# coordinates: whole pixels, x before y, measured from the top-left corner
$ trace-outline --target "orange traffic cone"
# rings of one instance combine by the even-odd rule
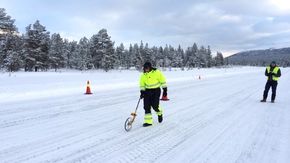
[[[90,83],[91,82],[87,81],[86,93],[84,94],[88,95],[92,94],[90,87]]]
[[[165,101],[169,101],[168,97],[166,96],[161,96],[163,97],[159,100]]]

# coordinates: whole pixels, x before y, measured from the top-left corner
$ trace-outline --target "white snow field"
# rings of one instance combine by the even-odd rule
[[[124,122],[136,106],[139,96],[138,84],[140,73],[136,71],[113,71],[106,73],[101,71],[87,72],[63,72],[59,73],[51,72],[27,73],[21,72],[10,74],[0,73],[0,163],[7,163],[30,162],[34,163],[73,162],[112,163],[116,162],[123,163],[127,162],[138,163],[148,162],[173,163],[181,162],[186,163],[290,163],[290,68],[281,68],[282,76],[278,83],[276,103],[260,103],[266,80],[264,74],[265,68],[241,67],[223,69],[196,69],[188,71],[163,71],[168,80],[168,94],[170,101],[160,103],[164,110],[164,121],[160,125],[157,121],[157,117],[154,112],[154,126],[146,128],[142,127],[144,113],[142,101],[140,104],[137,118],[130,133],[124,130]],[[91,80],[91,88],[94,95],[84,95],[87,80]],[[201,74],[201,81],[197,78]]]

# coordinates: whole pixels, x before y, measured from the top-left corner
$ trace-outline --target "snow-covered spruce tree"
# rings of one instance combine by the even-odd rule
[[[78,46],[77,52],[79,57],[77,59],[77,69],[83,70],[90,69],[91,69],[90,63],[89,50],[89,40],[85,37],[84,37],[80,39]]]
[[[64,39],[63,44],[62,50],[62,54],[64,57],[64,67],[68,69],[71,64],[70,61],[71,61],[70,57],[71,59],[70,47],[70,43],[68,39]]]
[[[145,63],[147,60],[146,59],[148,58],[145,58],[144,45],[143,41],[141,39],[140,46],[138,48],[138,53],[136,53],[136,57],[138,61],[139,61],[141,65]],[[143,68],[141,67],[140,67],[141,69]]]
[[[14,23],[16,21],[10,17],[12,16],[7,15],[7,14],[4,8],[0,8],[0,27],[1,35],[7,33],[12,33],[12,34],[17,32],[17,29]]]
[[[124,68],[125,66],[126,60],[125,56],[126,58],[125,53],[125,48],[122,42],[119,47],[118,45],[116,48],[115,54],[116,53],[115,55],[117,56],[117,59],[115,63],[115,67],[119,68],[118,67]]]
[[[51,37],[49,52],[49,60],[50,68],[56,69],[54,70],[56,71],[60,68],[64,68],[65,62],[63,54],[63,40],[59,34],[53,34]]]
[[[174,49],[175,48],[170,45],[169,48],[169,54],[168,58],[170,61],[170,62],[169,66],[172,67],[176,67],[176,60],[175,59],[177,58],[175,58],[177,55],[177,51]]]
[[[164,47],[160,46],[157,51],[155,55],[155,65],[158,67],[162,67],[163,65],[163,48]]]
[[[193,67],[194,66],[194,62],[193,64],[191,59],[192,57],[191,58],[192,55],[192,48],[188,47],[185,52],[185,56],[184,63],[185,67],[187,67],[189,69]]]
[[[12,35],[7,38],[7,44],[5,45],[9,45],[10,49],[9,47],[7,51],[6,52],[7,56],[6,57],[4,60],[4,66],[6,70],[10,72],[14,71],[18,71],[23,65],[22,46],[23,48],[23,39],[20,37],[16,35]]]
[[[128,49],[124,49],[124,61],[123,65],[124,63],[124,68],[127,69],[131,68],[130,67],[131,61],[131,56]]]
[[[115,52],[117,57],[117,61],[115,63],[116,66],[114,67],[120,67],[125,69],[129,69],[131,65],[132,60],[131,55],[133,53],[128,52],[130,51],[126,49],[125,48],[123,44],[122,42],[120,45],[120,46],[117,47]],[[132,48],[132,46],[130,43],[130,48],[128,49]]]
[[[179,45],[177,50],[174,50],[174,51],[171,64],[172,67],[182,67],[182,58],[184,54],[182,53],[184,53],[180,45]]]
[[[209,67],[207,68],[212,67],[213,63],[213,59],[212,58],[210,46],[208,46],[208,48],[206,50],[205,57],[206,67]]]
[[[198,59],[202,57],[199,57],[198,52],[199,50],[196,43],[194,43],[192,47],[188,47],[185,53],[184,60],[184,62],[183,60],[185,66],[190,69],[190,68],[199,67],[200,63],[200,59]]]
[[[215,66],[223,66],[224,64],[224,60],[223,56],[221,52],[217,52],[217,54],[214,58]]]
[[[18,37],[18,32],[16,27],[14,24],[15,20],[10,17],[12,16],[7,15],[4,8],[0,8],[0,68],[4,68],[9,71],[15,71],[19,70],[21,65],[20,51],[21,43],[21,39],[19,35]]]
[[[151,51],[152,55],[151,53],[152,64],[156,66],[157,67],[159,67],[157,58],[158,52],[158,47],[154,46],[151,48]]]
[[[130,44],[128,52],[129,59],[128,64],[128,68],[135,67],[134,63],[133,62],[135,59],[135,57],[132,44]]]
[[[143,47],[143,43],[141,42],[142,43],[140,47],[140,51],[142,58],[144,62],[148,61],[152,63],[153,62],[152,55],[152,51],[149,47],[148,43],[145,44],[145,47]]]
[[[174,46],[173,48],[170,44],[169,46],[169,49],[167,57],[168,59],[168,66],[171,67],[175,67],[174,59],[176,59],[174,57],[176,56],[176,52],[174,48]]]
[[[142,70],[143,62],[144,62],[141,55],[140,50],[140,49],[137,43],[135,43],[133,47],[133,58],[132,56],[133,60],[132,62],[133,64],[137,70]]]
[[[198,67],[206,67],[206,54],[207,52],[205,47],[204,46],[200,46],[200,47],[197,52],[197,59]]]
[[[101,68],[101,60],[102,58],[101,53],[97,53],[98,44],[99,40],[97,35],[93,35],[90,40],[89,45],[89,55],[91,56],[92,60],[93,68],[97,69]],[[101,45],[101,42],[100,43]]]
[[[33,71],[33,68],[36,72],[39,68],[43,70],[47,70],[49,67],[49,54],[48,56],[50,37],[49,32],[46,31],[45,26],[41,25],[39,21],[38,20],[32,25],[30,24],[27,28],[26,26],[26,31],[24,39],[24,53],[25,71]]]
[[[103,29],[99,31],[98,35],[99,41],[97,47],[97,53],[101,53],[101,54],[103,57],[101,61],[101,67],[106,71],[107,71],[114,68],[114,63],[116,62],[117,58],[117,57],[114,52],[115,51],[114,46],[114,42],[111,41],[106,29]]]
[[[90,54],[92,58],[92,62],[95,68],[99,69],[100,68],[105,69],[103,70],[107,71],[114,68],[114,64],[117,59],[114,52],[114,43],[110,40],[110,36],[107,34],[107,30],[105,29],[103,29],[99,31],[98,34],[92,36],[91,40],[90,38],[90,43],[89,47],[90,51]]]
[[[202,57],[199,53],[199,51],[198,47],[196,43],[194,43],[192,47],[192,63],[194,66],[195,67],[200,67],[202,61]]]
[[[169,48],[167,44],[163,50],[162,57],[162,67],[169,67],[170,62],[168,58],[169,54]]]
[[[139,54],[140,54],[142,59],[144,59],[144,44],[142,40],[141,40],[139,48]]]
[[[77,58],[79,57],[78,52],[78,43],[75,41],[71,41],[73,42],[69,42],[69,51],[68,55],[69,53],[68,57],[69,55],[68,60],[68,68],[73,69],[77,69],[78,65],[78,63],[77,63],[79,59]]]

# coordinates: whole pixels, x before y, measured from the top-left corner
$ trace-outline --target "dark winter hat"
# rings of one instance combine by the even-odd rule
[[[143,64],[143,69],[152,68],[152,64],[149,62],[145,62],[144,66]]]
[[[274,61],[272,61],[271,64],[275,64],[276,66],[276,62]]]

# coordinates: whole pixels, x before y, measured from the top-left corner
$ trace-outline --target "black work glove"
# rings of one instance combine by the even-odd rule
[[[166,97],[167,95],[167,88],[163,88],[163,95],[161,96]]]
[[[140,92],[140,99],[143,99],[145,94],[145,92],[146,91],[142,90]]]
[[[275,74],[273,72],[269,72],[269,76],[271,76]]]

